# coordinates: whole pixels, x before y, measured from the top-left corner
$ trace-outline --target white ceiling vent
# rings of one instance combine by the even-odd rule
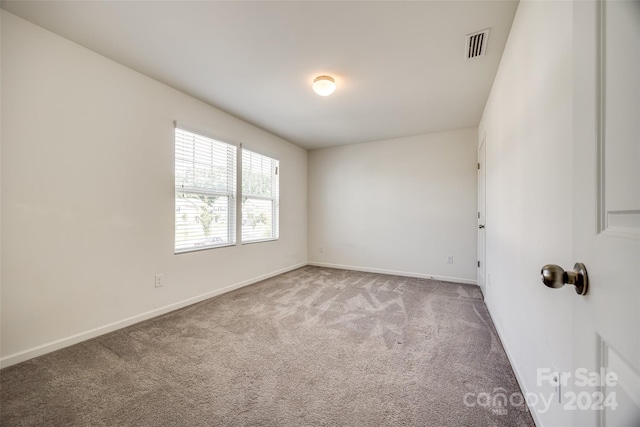
[[[485,30],[467,35],[465,39],[465,59],[470,59],[485,55],[488,39],[490,29],[485,29]]]

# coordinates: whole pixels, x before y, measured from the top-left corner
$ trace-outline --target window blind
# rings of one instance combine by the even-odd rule
[[[175,252],[181,252],[234,244],[236,233],[235,217],[236,175],[237,147],[187,130],[176,127],[175,132]]]
[[[242,153],[242,239],[243,243],[275,239],[279,239],[279,161],[275,159],[244,149]]]

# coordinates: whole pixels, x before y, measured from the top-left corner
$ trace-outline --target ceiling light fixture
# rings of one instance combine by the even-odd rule
[[[313,89],[318,95],[323,96],[329,96],[335,91],[336,87],[335,81],[332,77],[328,76],[319,76],[314,79],[313,85]]]

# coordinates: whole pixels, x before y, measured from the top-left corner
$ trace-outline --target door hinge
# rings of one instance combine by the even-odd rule
[[[478,220],[480,217],[480,212],[478,212],[477,214]]]
[[[481,169],[480,164],[479,162],[477,165],[477,169],[480,170]]]
[[[479,269],[480,266],[480,261],[477,261],[477,265]]]

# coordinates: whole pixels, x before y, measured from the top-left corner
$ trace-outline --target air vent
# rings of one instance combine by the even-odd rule
[[[486,53],[486,49],[490,28],[485,30],[467,35],[465,39],[465,59],[470,59],[485,55]]]

